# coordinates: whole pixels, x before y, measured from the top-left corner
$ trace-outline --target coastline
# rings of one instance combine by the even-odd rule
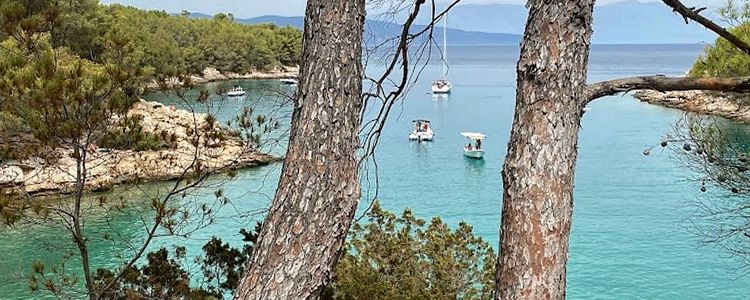
[[[231,129],[220,127],[218,123],[207,127],[206,114],[190,112],[156,102],[142,100],[134,104],[128,114],[130,116],[142,116],[141,124],[145,132],[158,133],[163,131],[176,137],[174,147],[150,151],[114,150],[97,148],[90,150],[86,161],[89,169],[85,189],[91,192],[108,190],[118,185],[140,182],[150,182],[174,180],[197,171],[212,173],[220,173],[238,169],[266,165],[279,161],[281,159],[268,154],[253,150],[239,138],[234,136]],[[54,159],[34,157],[18,161],[7,161],[0,163],[0,192],[4,194],[24,194],[34,196],[74,192],[77,162],[73,157],[72,149],[58,148],[53,151]],[[228,138],[210,140],[192,128],[210,128],[217,128]]]
[[[299,66],[281,66],[267,71],[260,71],[254,70],[244,74],[240,74],[231,72],[222,72],[212,67],[208,67],[203,70],[201,75],[191,75],[190,80],[192,84],[204,84],[212,82],[232,80],[266,80],[279,79],[293,77],[297,77],[299,72]],[[154,80],[145,85],[147,90],[154,90],[159,88],[159,84]],[[169,84],[179,85],[184,84],[176,78],[169,79]]]
[[[738,104],[737,98],[747,96],[733,93],[723,93],[699,91],[680,91],[662,92],[651,90],[643,90],[635,93],[634,97],[640,101],[656,105],[678,109],[689,112],[706,115],[710,115],[723,117],[727,119],[743,123],[750,124],[750,106]]]

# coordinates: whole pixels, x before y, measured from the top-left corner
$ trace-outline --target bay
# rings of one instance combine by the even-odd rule
[[[649,156],[643,156],[643,150],[659,143],[683,114],[679,111],[646,104],[627,95],[609,97],[593,102],[584,116],[579,145],[570,259],[568,266],[568,295],[570,299],[743,299],[750,291],[750,282],[736,261],[719,248],[701,245],[688,227],[693,200],[701,196],[695,183],[686,181],[692,176],[671,159],[669,152],[656,150]],[[518,47],[452,47],[450,76],[455,86],[450,96],[436,98],[427,93],[430,83],[440,72],[440,65],[434,59],[402,103],[398,104],[384,131],[376,157],[378,165],[378,199],[385,208],[395,211],[411,208],[419,217],[439,216],[451,224],[466,221],[474,226],[475,232],[497,248],[502,192],[500,174],[513,116],[515,92],[515,64],[518,58]],[[239,228],[250,228],[259,220],[273,195],[281,165],[275,165],[242,171],[233,181],[219,175],[211,179],[212,186],[186,200],[210,201],[216,188],[221,188],[233,203],[220,209],[215,223],[187,239],[159,239],[151,249],[178,244],[187,246],[189,256],[198,254],[202,245],[212,236],[218,236],[236,245],[240,244]],[[594,45],[590,60],[589,81],[639,75],[682,75],[702,51],[703,45]],[[25,299],[41,295],[28,293],[21,277],[29,272],[31,259],[58,262],[62,257],[45,249],[44,244],[62,245],[69,241],[63,230],[37,225],[26,225],[0,231],[0,299]],[[251,91],[246,99],[229,99],[217,104],[220,119],[229,120],[248,104],[286,124],[291,112],[277,92],[292,93],[290,89],[274,81],[237,81],[222,84],[238,84]],[[88,226],[95,229],[112,226],[135,242],[143,237],[143,225],[134,221],[139,213],[110,214],[112,221],[106,222],[106,212],[95,213]],[[478,131],[489,135],[483,146],[487,151],[484,161],[465,159],[461,151],[464,141],[460,131]],[[429,118],[436,133],[435,141],[428,143],[409,142],[406,137],[411,128],[411,119]],[[123,246],[97,242],[92,245],[95,265],[113,267],[120,262],[113,254],[123,253]],[[121,188],[107,194],[139,198],[163,187],[164,183],[147,185],[144,191]],[[375,193],[375,183],[371,175],[365,185],[359,211],[368,206]],[[161,94],[150,94],[147,99],[181,106],[185,104]],[[285,143],[282,139],[264,149],[283,155]],[[70,259],[70,271],[75,273],[75,259]],[[379,71],[376,67],[368,69],[372,75]]]

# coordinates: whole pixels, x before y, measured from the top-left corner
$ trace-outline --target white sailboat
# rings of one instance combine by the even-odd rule
[[[433,94],[446,94],[450,93],[452,86],[451,82],[448,79],[448,64],[447,55],[448,51],[447,42],[447,20],[448,16],[447,13],[443,17],[443,48],[441,53],[442,69],[442,76],[440,79],[433,81],[432,86],[432,90]]]

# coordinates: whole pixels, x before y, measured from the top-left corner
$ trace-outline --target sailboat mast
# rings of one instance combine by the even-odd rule
[[[448,56],[447,39],[447,20],[448,16],[446,12],[443,18],[443,64],[442,68],[443,74],[443,79],[447,79]]]

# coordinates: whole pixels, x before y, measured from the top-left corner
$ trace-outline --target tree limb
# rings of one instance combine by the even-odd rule
[[[651,89],[663,92],[670,91],[703,90],[734,92],[750,92],[750,77],[737,77],[725,78],[711,77],[699,78],[652,76],[639,76],[605,81],[587,85],[584,104],[602,97],[637,90]],[[750,55],[750,45],[714,22],[700,15],[704,8],[687,7],[678,0],[661,0],[668,6],[683,17],[686,22],[693,20],[727,40],[740,50]]]
[[[606,96],[613,95],[634,90],[642,90],[646,89],[655,90],[663,92],[670,91],[703,90],[734,92],[750,92],[750,77],[732,77],[728,78],[710,77],[699,78],[681,77],[649,76],[634,77],[609,80],[587,85],[585,93],[585,104],[596,99]]]
[[[686,24],[690,19],[698,23],[722,37],[730,42],[742,51],[750,55],[750,45],[740,39],[736,36],[712,21],[698,14],[706,8],[701,8],[687,7],[678,0],[661,0],[667,5],[673,9],[673,11],[684,17]]]

